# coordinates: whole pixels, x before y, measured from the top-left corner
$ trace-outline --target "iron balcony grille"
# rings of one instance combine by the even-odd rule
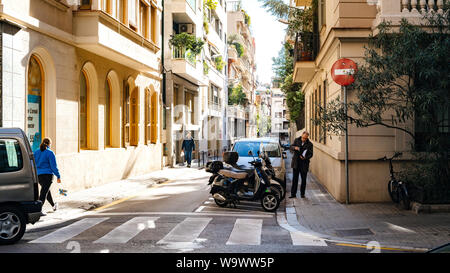
[[[294,53],[294,62],[305,61],[314,61],[318,53],[319,49],[319,34],[311,32],[299,32],[296,36],[295,42]]]

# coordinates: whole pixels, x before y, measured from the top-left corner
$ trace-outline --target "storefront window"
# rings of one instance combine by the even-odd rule
[[[104,123],[105,133],[105,147],[110,147],[111,145],[111,86],[109,80],[107,80],[105,86],[105,104],[104,119],[105,125]]]
[[[87,132],[88,124],[88,82],[86,78],[85,72],[81,72],[80,79],[80,97],[79,108],[80,106],[79,112],[80,116],[79,118],[80,122],[79,135],[79,144],[81,149],[87,149],[88,147],[87,141],[88,131]]]
[[[27,113],[27,134],[33,151],[38,150],[43,134],[43,108],[44,97],[43,74],[42,67],[38,59],[33,55],[30,59],[29,63],[28,72]]]

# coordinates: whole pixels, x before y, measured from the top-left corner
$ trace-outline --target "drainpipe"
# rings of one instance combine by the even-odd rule
[[[162,87],[162,98],[164,107],[164,111],[166,111],[165,107],[166,103],[166,80],[165,61],[165,54],[164,56],[165,50],[164,34],[165,28],[164,21],[165,15],[165,11],[164,0],[162,0],[162,8],[161,33],[162,31],[161,37],[162,35],[161,41],[162,39],[161,48],[161,53],[162,73],[163,80]],[[164,121],[165,123],[168,121]]]

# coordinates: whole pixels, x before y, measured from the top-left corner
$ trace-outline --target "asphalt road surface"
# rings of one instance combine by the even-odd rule
[[[264,212],[259,203],[243,202],[236,208],[221,208],[216,205],[209,194],[208,177],[194,180],[180,180],[164,184],[151,188],[137,196],[83,217],[66,221],[59,224],[27,232],[21,241],[14,245],[0,247],[0,252],[39,253],[68,253],[72,252],[85,253],[136,253],[163,252],[252,253],[274,253],[297,252],[305,253],[328,252],[370,252],[367,249],[341,246],[328,242],[322,245],[312,245],[292,237],[291,232],[280,226],[277,220],[277,214]],[[280,206],[279,211],[283,211],[285,206]]]

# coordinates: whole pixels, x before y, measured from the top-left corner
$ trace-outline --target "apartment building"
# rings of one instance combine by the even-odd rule
[[[287,118],[287,112],[286,97],[283,91],[279,88],[273,88],[271,90],[270,104],[271,104],[271,136],[279,139],[283,143],[288,142],[289,132],[289,121]]]
[[[256,91],[256,98],[257,114],[258,118],[257,123],[257,137],[269,137],[270,135],[272,125],[271,118],[271,109],[272,101],[271,99],[272,95],[272,91],[270,90],[270,86],[264,87],[266,86],[260,86]]]
[[[344,93],[340,86],[333,82],[331,75],[331,68],[334,62],[341,58],[349,58],[357,62],[361,62],[364,55],[364,47],[367,43],[369,35],[376,35],[376,26],[384,20],[391,21],[394,26],[398,26],[401,19],[406,18],[412,22],[420,22],[423,12],[442,12],[443,1],[381,0],[376,1],[362,0],[351,1],[345,0],[318,0],[318,17],[313,31],[300,31],[296,37],[294,59],[295,59],[294,80],[303,83],[302,91],[305,95],[306,128],[311,134],[310,138],[314,144],[314,156],[311,162],[311,171],[338,201],[345,202],[346,198],[346,185],[344,161],[345,157],[345,137],[332,135],[322,128],[313,124],[310,119],[318,114],[318,105],[324,106],[328,102],[338,97],[343,98]],[[411,138],[404,132],[379,126],[375,126],[367,128],[359,128],[349,126],[349,194],[351,202],[381,202],[390,200],[386,186],[389,176],[386,164],[376,160],[386,155],[392,155],[394,151],[403,151],[406,155],[410,148]],[[299,6],[310,6],[313,1],[297,0],[292,3]],[[355,98],[354,93],[350,89],[348,96],[349,101]]]
[[[229,86],[234,87],[240,84],[247,97],[247,102],[244,109],[245,129],[245,137],[257,137],[256,113],[257,111],[255,102],[257,82],[256,77],[255,46],[255,41],[251,33],[250,26],[251,22],[249,17],[246,12],[242,9],[240,1],[227,1],[228,33],[228,45],[229,59],[228,64]],[[242,119],[238,118],[243,107],[235,106],[234,116],[229,116],[230,127],[240,128],[239,123]],[[237,135],[231,137],[236,139]]]
[[[60,0],[8,0],[0,2],[1,72],[1,127],[19,127],[25,130],[34,149],[38,147],[43,137],[49,137],[53,140],[51,149],[55,152],[65,188],[70,191],[82,189],[154,170],[161,169],[162,144],[160,135],[161,113],[160,33],[161,1],[145,0],[84,0],[80,1]]]
[[[225,1],[216,1],[217,6],[214,8],[209,6],[202,0],[165,0],[164,5],[165,14],[164,19],[164,44],[166,48],[164,52],[164,70],[166,74],[165,88],[166,92],[166,128],[164,132],[165,144],[164,153],[166,165],[174,165],[178,163],[182,163],[184,159],[180,157],[182,141],[189,131],[195,139],[197,150],[211,154],[223,149],[222,145],[226,142],[226,91],[227,87],[225,63],[227,57],[226,42],[227,20],[225,8]],[[183,45],[172,45],[170,41],[174,36],[187,34],[204,43],[200,54],[195,55]],[[194,158],[199,157],[196,152]]]

